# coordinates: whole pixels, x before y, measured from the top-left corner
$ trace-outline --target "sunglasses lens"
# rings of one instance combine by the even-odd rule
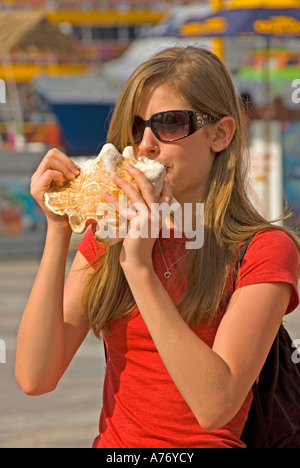
[[[133,137],[135,144],[139,144],[142,141],[145,128],[145,125],[143,119],[142,120],[139,116],[135,116],[134,119],[132,131]]]
[[[152,123],[152,127],[155,134],[163,141],[172,141],[177,140],[183,138],[189,134],[190,128],[190,124],[188,116],[185,112],[177,111],[169,111],[171,112],[160,113],[153,117]]]
[[[156,114],[147,123],[140,116],[135,116],[132,131],[135,144],[138,144],[142,141],[146,125],[150,127],[156,137],[161,141],[169,142],[181,139],[189,135],[191,130],[191,123],[189,114],[184,111],[169,111]]]

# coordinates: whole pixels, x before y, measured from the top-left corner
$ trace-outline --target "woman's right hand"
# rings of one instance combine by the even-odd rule
[[[64,183],[73,180],[79,173],[79,168],[69,157],[57,149],[51,149],[46,155],[33,175],[31,179],[30,193],[45,213],[48,223],[53,222],[68,226],[68,221],[66,216],[55,215],[46,208],[44,200],[44,195],[52,186],[62,187]]]

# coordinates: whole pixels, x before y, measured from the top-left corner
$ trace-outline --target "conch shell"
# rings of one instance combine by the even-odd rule
[[[166,173],[163,165],[152,160],[146,159],[135,160],[133,148],[129,146],[124,151],[122,156],[112,144],[105,144],[97,158],[85,162],[80,168],[80,173],[78,177],[68,183],[63,187],[52,187],[44,196],[46,208],[58,215],[68,215],[69,223],[74,232],[80,234],[86,230],[87,226],[93,223],[97,223],[96,238],[101,242],[104,238],[106,243],[110,243],[107,238],[107,234],[102,238],[101,231],[108,225],[115,226],[118,215],[111,205],[105,202],[103,195],[107,191],[114,195],[117,199],[122,200],[125,196],[121,189],[112,182],[111,177],[115,173],[122,177],[138,190],[139,189],[135,181],[125,169],[129,163],[135,166],[139,169],[144,172],[155,188],[155,194],[159,194],[162,189],[163,183]]]

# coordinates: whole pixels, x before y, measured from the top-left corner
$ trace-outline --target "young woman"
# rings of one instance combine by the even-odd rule
[[[113,180],[134,203],[142,203],[144,208],[140,223],[149,223],[152,203],[171,203],[173,195],[183,208],[186,203],[191,203],[196,217],[196,203],[205,203],[205,225],[204,244],[201,249],[186,249],[185,238],[178,239],[170,229],[170,239],[149,236],[145,238],[130,235],[106,249],[95,240],[90,229],[81,244],[64,287],[65,266],[71,233],[67,220],[49,213],[44,207],[43,195],[53,182],[59,185],[77,175],[77,169],[73,162],[56,149],[49,152],[32,178],[32,194],[44,210],[48,221],[48,229],[44,253],[36,280],[21,322],[18,338],[16,365],[16,378],[23,390],[31,396],[53,391],[89,330],[105,339],[108,356],[99,433],[93,447],[245,447],[240,439],[252,398],[251,387],[259,374],[284,315],[295,309],[298,303],[299,241],[292,232],[273,226],[259,215],[247,198],[243,128],[239,103],[229,74],[223,63],[210,51],[190,47],[168,49],[158,54],[139,67],[129,80],[118,102],[111,123],[108,139],[121,152],[128,143],[134,147],[136,157],[155,159],[165,165],[167,176],[159,199],[155,198],[153,188],[141,171],[129,165],[127,169],[140,186],[140,194],[124,180],[114,176]],[[244,242],[255,233],[243,261],[234,292],[232,282],[237,255]],[[105,199],[119,209],[117,200],[108,192]]]

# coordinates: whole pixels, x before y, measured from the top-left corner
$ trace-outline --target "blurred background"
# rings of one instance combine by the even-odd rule
[[[59,147],[77,162],[98,154],[105,141],[111,114],[122,88],[132,71],[145,59],[164,47],[180,44],[196,44],[211,48],[225,61],[234,79],[237,92],[244,102],[244,114],[251,156],[251,197],[258,208],[268,219],[276,219],[287,205],[294,212],[287,222],[300,231],[300,0],[33,0],[1,0],[0,5],[0,307],[0,341],[6,345],[5,355],[0,361],[0,446],[90,446],[91,437],[97,435],[97,410],[101,405],[101,380],[105,371],[101,345],[90,337],[68,372],[58,396],[45,396],[33,401],[21,394],[13,380],[13,367],[17,327],[37,269],[45,235],[45,219],[29,193],[30,178],[47,151],[52,147]],[[80,238],[74,236],[70,251],[70,262]],[[293,322],[294,337],[300,337],[299,323]],[[72,412],[71,403],[77,405],[76,415]]]
[[[299,157],[300,125],[300,27],[299,0],[242,0],[176,0],[172,1],[126,0],[1,0],[0,5],[0,77],[5,96],[0,106],[0,255],[35,250],[43,237],[44,219],[27,192],[29,179],[44,154],[52,147],[60,147],[71,157],[97,155],[105,141],[112,109],[126,80],[139,63],[159,49],[169,45],[190,43],[211,47],[225,60],[234,78],[237,90],[244,100],[251,149],[253,177],[256,184],[255,201],[266,216],[273,219],[280,214],[287,201],[295,212],[290,223],[300,227],[300,161]],[[222,30],[216,30],[200,27],[202,19],[220,10],[240,8],[250,17],[251,11],[259,12],[258,6],[269,6],[272,19],[272,8],[285,7],[280,14],[283,26],[270,30],[268,35],[244,33],[242,18],[230,20],[241,26],[240,30],[224,34]]]

